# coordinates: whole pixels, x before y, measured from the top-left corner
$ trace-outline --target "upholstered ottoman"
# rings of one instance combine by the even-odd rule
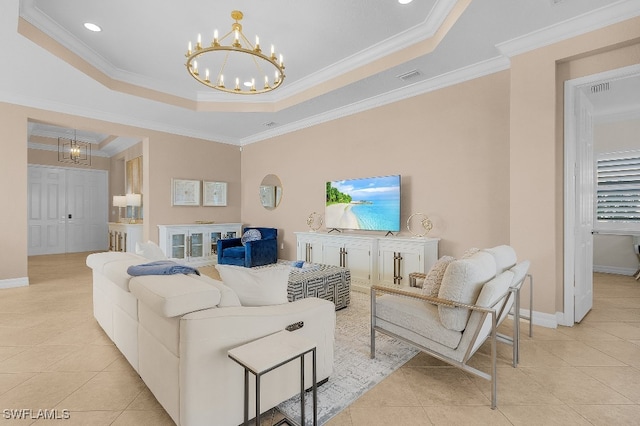
[[[302,268],[292,267],[289,275],[288,292],[288,300],[293,301],[304,298],[311,297],[318,297],[333,302],[337,310],[346,308],[350,302],[350,271],[346,268],[336,266],[320,264],[311,264]]]

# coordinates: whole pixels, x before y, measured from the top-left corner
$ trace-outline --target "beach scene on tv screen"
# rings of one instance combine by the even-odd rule
[[[398,231],[400,220],[400,175],[335,181],[326,183],[326,195],[325,224],[327,228],[350,229],[389,231]]]

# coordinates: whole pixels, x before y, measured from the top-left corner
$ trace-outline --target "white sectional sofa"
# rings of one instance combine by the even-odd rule
[[[266,306],[241,306],[235,293],[221,282],[205,276],[189,275],[156,275],[132,277],[126,273],[128,266],[150,262],[146,258],[129,253],[108,252],[88,255],[87,265],[93,269],[94,317],[138,373],[163,407],[178,425],[237,425],[243,422],[244,370],[227,356],[228,350],[245,343],[281,330],[292,324],[303,323],[302,327],[293,331],[317,342],[317,378],[320,382],[329,377],[333,369],[333,351],[335,324],[335,308],[333,303],[315,297],[288,303]],[[266,375],[262,381],[261,410],[265,411],[299,392],[299,364],[290,363]],[[305,375],[311,387],[311,359],[304,366],[310,370]],[[250,417],[255,416],[255,402],[250,398]],[[252,389],[255,385],[253,379],[250,384]]]

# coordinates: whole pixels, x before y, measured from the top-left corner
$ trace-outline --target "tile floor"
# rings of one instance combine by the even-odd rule
[[[498,410],[489,409],[489,383],[421,354],[376,386],[327,424],[333,426],[489,424],[502,425],[584,424],[605,425],[640,424],[640,283],[630,277],[594,274],[594,308],[582,323],[572,328],[562,327],[554,330],[534,326],[534,337],[523,336],[520,365],[516,370],[509,365],[510,347],[499,343]],[[60,416],[69,409],[70,420],[7,420],[2,410],[0,424],[127,425],[173,425],[172,421],[93,319],[90,270],[84,265],[85,254],[35,256],[29,259],[30,287],[0,290],[0,409],[57,409]],[[485,347],[472,359],[476,366],[488,365],[488,351]]]

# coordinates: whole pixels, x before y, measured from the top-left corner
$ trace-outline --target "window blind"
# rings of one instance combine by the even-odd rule
[[[596,217],[598,221],[617,223],[633,223],[640,224],[640,154],[630,155],[597,159],[596,163],[597,177],[596,200]]]

